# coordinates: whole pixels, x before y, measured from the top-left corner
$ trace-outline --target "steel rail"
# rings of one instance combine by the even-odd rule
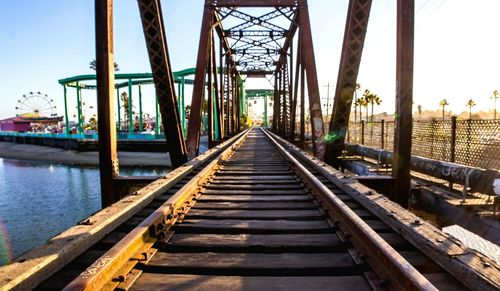
[[[205,162],[217,156],[227,146],[238,139],[237,135],[188,162],[182,166],[170,172],[166,175],[112,205],[101,210],[85,219],[80,223],[54,237],[46,243],[20,256],[11,263],[0,268],[0,291],[7,290],[24,290],[31,289],[59,271],[62,267],[75,259],[90,247],[97,243],[117,227],[129,219],[143,208],[198,168]]]
[[[302,179],[317,197],[322,201],[324,206],[328,208],[332,218],[333,219],[340,222],[339,226],[346,232],[348,232],[351,240],[354,246],[366,254],[368,258],[368,262],[376,273],[387,283],[387,287],[394,290],[439,290],[433,285],[405,259],[357,215],[341,200],[333,193],[317,178],[313,175],[298,161],[275,140],[267,131],[262,129],[285,159],[289,161],[293,169]]]
[[[199,195],[202,185],[207,182],[212,175],[218,170],[223,161],[227,160],[246,138],[250,130],[246,130],[241,137],[236,140],[232,146],[225,150],[163,204],[129,233],[76,278],[65,287],[64,290],[99,290],[103,288],[109,289],[120,283],[120,278],[113,280],[118,274],[127,273],[140,261],[148,260],[148,249],[158,240],[168,240],[168,231],[173,224],[192,206],[191,200]]]

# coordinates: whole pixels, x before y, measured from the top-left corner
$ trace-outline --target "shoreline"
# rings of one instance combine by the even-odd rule
[[[47,162],[78,165],[99,166],[99,154],[97,151],[91,152],[79,152],[75,151],[36,145],[11,143],[12,142],[0,142],[0,158],[22,160],[40,161]],[[118,152],[118,158],[120,166],[154,166],[171,167],[170,157],[168,153],[138,152]]]

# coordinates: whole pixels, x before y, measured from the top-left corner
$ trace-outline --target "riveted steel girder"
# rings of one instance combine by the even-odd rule
[[[181,165],[187,161],[187,150],[181,126],[174,86],[174,82],[170,62],[163,21],[162,16],[160,0],[139,0],[138,3],[145,37],[157,96],[161,114],[168,149],[172,166],[177,167]]]
[[[339,70],[336,89],[335,93],[333,110],[329,128],[329,140],[325,157],[325,161],[330,164],[336,164],[338,158],[341,154],[344,147],[345,138],[348,126],[353,96],[356,84],[364,43],[370,12],[372,0],[350,0],[349,5]]]
[[[394,149],[392,173],[395,178],[395,200],[404,207],[408,206],[411,178],[410,174],[411,162],[412,130],[413,71],[414,49],[414,0],[398,0],[397,5],[397,51],[396,74],[396,103]]]
[[[113,43],[113,0],[96,0],[95,5],[96,43],[96,70],[97,90],[98,114],[99,140],[99,159],[102,208],[106,207],[121,199],[115,186],[114,180],[119,174],[117,152],[116,129],[115,123],[114,72]]]

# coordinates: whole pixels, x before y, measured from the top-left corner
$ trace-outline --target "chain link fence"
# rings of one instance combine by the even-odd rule
[[[500,120],[459,120],[453,118],[449,120],[415,120],[413,124],[412,145],[412,154],[415,155],[438,160],[453,162],[470,166],[488,169],[500,169]],[[387,121],[349,123],[348,142],[392,151],[394,144],[394,121]]]

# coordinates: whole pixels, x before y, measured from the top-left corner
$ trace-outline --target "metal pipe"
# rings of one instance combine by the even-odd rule
[[[492,186],[495,179],[500,179],[500,171],[494,170],[489,170],[467,166],[449,162],[442,161],[416,156],[411,156],[411,170],[455,183],[465,185],[468,177],[471,191],[483,193],[490,195],[494,195]],[[353,144],[346,144],[346,149],[349,154],[360,155],[376,160],[380,158],[381,163],[392,164],[393,153],[389,151]]]

